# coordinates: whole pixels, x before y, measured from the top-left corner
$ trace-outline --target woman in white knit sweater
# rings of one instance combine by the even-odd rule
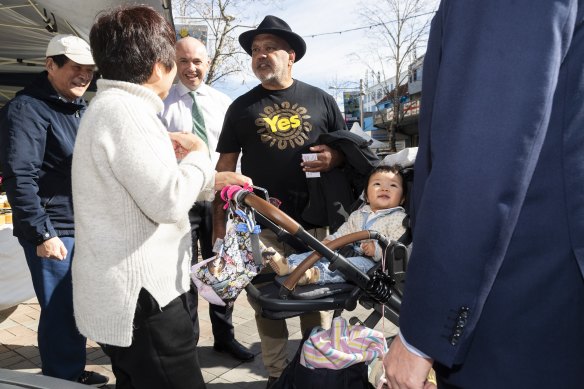
[[[215,174],[205,144],[193,134],[168,133],[157,116],[176,73],[173,29],[158,13],[149,7],[135,6],[117,8],[99,17],[90,33],[90,43],[95,61],[104,79],[97,80],[98,91],[80,125],[73,157],[73,191],[76,233],[75,261],[72,268],[75,318],[80,332],[99,343],[110,357],[118,388],[204,388],[204,382],[199,368],[193,331],[184,296],[189,287],[190,237],[188,211],[197,199],[213,197],[213,193],[225,184],[243,184],[251,180],[238,174]],[[177,163],[176,154],[183,158]]]

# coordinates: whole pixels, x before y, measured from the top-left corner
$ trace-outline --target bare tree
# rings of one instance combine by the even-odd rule
[[[426,46],[426,40],[433,11],[437,0],[380,0],[374,3],[367,2],[361,5],[361,13],[364,19],[371,25],[372,37],[376,43],[373,55],[368,58],[375,58],[375,64],[369,65],[372,72],[382,75],[382,80],[386,80],[384,98],[390,99],[393,113],[387,123],[390,151],[396,151],[396,133],[403,117],[401,97],[405,89],[399,86],[405,84],[408,76],[408,65],[416,59],[416,51]]]
[[[206,25],[208,29],[208,50],[211,61],[206,81],[209,86],[230,75],[242,72],[248,67],[247,54],[242,50],[237,41],[238,35],[235,30],[239,28],[249,29],[255,26],[242,25],[246,12],[246,7],[255,2],[263,2],[267,0],[177,0],[172,3],[175,22],[181,21]]]

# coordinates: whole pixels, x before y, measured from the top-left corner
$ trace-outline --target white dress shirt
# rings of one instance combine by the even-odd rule
[[[208,145],[213,166],[215,166],[220,155],[215,151],[227,109],[232,101],[227,95],[203,83],[195,90],[198,107],[201,111],[203,116],[208,139]],[[164,109],[160,115],[169,132],[184,131],[192,132],[193,121],[191,112],[193,100],[189,94],[190,90],[179,81],[171,87],[169,94],[164,101]]]

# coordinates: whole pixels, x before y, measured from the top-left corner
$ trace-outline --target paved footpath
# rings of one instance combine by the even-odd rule
[[[224,388],[245,388],[260,389],[266,386],[267,373],[262,364],[260,342],[254,318],[254,312],[248,303],[244,292],[236,301],[233,317],[236,339],[253,351],[256,357],[252,362],[244,363],[234,360],[226,354],[218,353],[213,350],[213,339],[208,312],[208,303],[201,298],[199,304],[200,331],[201,331],[198,350],[200,362],[204,378],[209,388],[217,389]],[[37,343],[37,335],[39,307],[35,298],[0,313],[0,368],[36,374],[40,373],[40,359]],[[95,342],[87,340],[87,369],[99,372],[110,377],[110,383],[103,388],[115,389],[115,378],[112,373],[109,359]],[[299,345],[301,335],[298,318],[287,319],[290,336],[289,355],[293,355]],[[386,320],[375,326],[388,336],[395,335],[396,327]],[[348,318],[356,316],[363,320],[367,317],[367,311],[360,306],[353,312],[344,312],[342,316]]]

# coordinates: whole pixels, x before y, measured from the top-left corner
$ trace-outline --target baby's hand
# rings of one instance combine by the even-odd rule
[[[373,257],[375,254],[375,245],[373,241],[365,241],[367,242],[362,242],[360,246],[365,256]]]

